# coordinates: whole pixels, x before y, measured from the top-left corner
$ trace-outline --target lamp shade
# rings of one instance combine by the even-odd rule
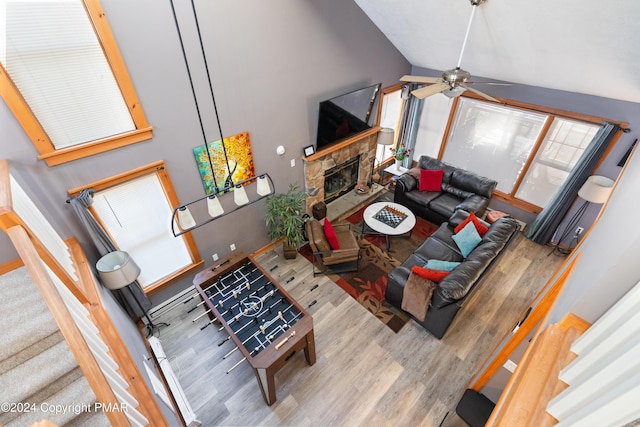
[[[124,287],[134,282],[138,277],[141,271],[139,267],[133,260],[127,252],[121,251],[115,251],[105,255],[99,259],[96,265],[101,281],[105,287],[111,290],[116,290]]]
[[[377,144],[380,145],[392,145],[394,141],[395,131],[394,129],[390,128],[381,128],[379,132],[378,133],[377,140]]]
[[[249,201],[245,190],[243,186],[239,184],[235,186],[234,193],[234,200],[235,204],[239,206],[243,205],[248,204]]]
[[[593,175],[588,178],[578,192],[578,196],[591,203],[600,204],[604,203],[611,193],[614,181],[609,178],[603,176]]]
[[[178,221],[181,228],[185,230],[190,228],[195,227],[196,223],[192,215],[189,210],[186,206],[183,206],[178,209],[177,213],[178,217]]]
[[[266,175],[261,175],[257,180],[257,194],[261,196],[265,196],[271,193],[271,189]]]
[[[212,217],[214,218],[223,214],[224,210],[219,199],[216,195],[212,195],[208,197],[207,202],[208,214]]]

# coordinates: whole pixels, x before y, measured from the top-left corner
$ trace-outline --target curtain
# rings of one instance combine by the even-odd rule
[[[403,101],[402,110],[402,114],[398,138],[398,145],[404,143],[405,147],[413,151],[415,147],[419,120],[423,108],[424,100],[411,96],[411,91],[417,89],[418,85],[414,83],[408,83],[403,86],[402,91],[402,97]],[[411,168],[413,156],[411,155],[402,161],[402,167]]]
[[[114,251],[118,250],[105,231],[88,209],[93,202],[93,195],[94,191],[91,189],[86,189],[81,191],[78,196],[70,200],[71,206],[83,225],[101,256]],[[152,306],[151,301],[142,289],[139,283],[136,281],[127,286],[131,292],[124,292],[120,290],[113,291],[113,294],[121,305],[127,312],[134,321],[138,321]],[[143,307],[144,312],[141,312],[139,305]]]
[[[593,171],[596,165],[606,150],[615,135],[619,131],[619,126],[615,124],[604,122],[574,168],[569,174],[565,182],[558,190],[525,233],[526,237],[540,244],[546,244],[550,242],[555,232],[572,205],[581,187]]]

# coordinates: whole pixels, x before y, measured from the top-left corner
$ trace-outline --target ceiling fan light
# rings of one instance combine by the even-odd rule
[[[459,86],[440,92],[449,98],[453,99],[454,98],[459,97],[465,90],[465,88]]]

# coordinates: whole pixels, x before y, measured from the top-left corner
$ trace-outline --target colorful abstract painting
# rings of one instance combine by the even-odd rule
[[[209,156],[208,156],[204,145],[196,147],[193,150],[202,179],[204,188],[206,194],[212,194],[215,190],[220,191],[226,187],[247,179],[255,175],[250,139],[248,131],[230,137],[224,138],[224,147],[221,139],[208,144],[209,150]],[[213,167],[213,174],[212,176],[211,164]]]

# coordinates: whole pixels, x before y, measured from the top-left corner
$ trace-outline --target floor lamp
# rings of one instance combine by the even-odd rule
[[[585,212],[590,204],[603,204],[608,198],[612,190],[614,181],[606,177],[597,175],[593,175],[588,178],[578,192],[578,196],[585,201],[579,207],[570,219],[565,227],[564,231],[557,242],[552,252],[556,251],[563,255],[569,254],[572,248],[565,249],[559,248],[562,242],[569,234],[575,230]]]
[[[151,335],[156,327],[151,320],[134,293],[128,285],[136,281],[140,273],[140,268],[133,260],[127,252],[121,251],[115,251],[105,255],[99,259],[96,265],[102,284],[109,290],[120,290],[124,288],[128,288],[134,300],[147,320],[148,325],[144,326],[150,328],[149,332],[147,336]],[[162,323],[158,325],[170,326],[168,324]]]
[[[391,128],[381,128],[377,135],[377,141],[376,152],[378,145],[386,146],[390,146],[394,143],[395,135],[395,130]],[[374,181],[373,172],[377,161],[378,165],[383,162],[377,160],[377,152],[372,163],[371,175],[371,179],[370,181],[372,186]],[[380,178],[378,170],[378,184]],[[383,153],[383,159],[384,157],[384,151]]]

